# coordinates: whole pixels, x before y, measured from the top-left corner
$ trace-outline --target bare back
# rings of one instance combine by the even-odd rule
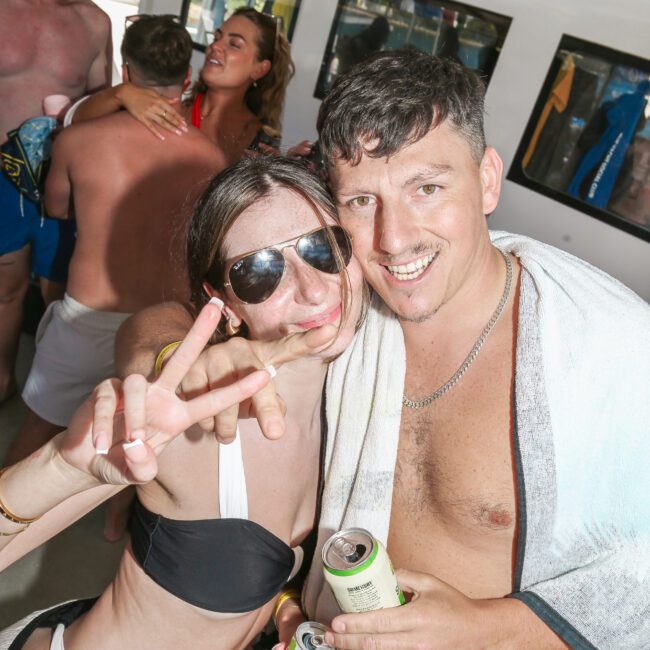
[[[187,299],[188,293],[184,256],[185,230],[195,202],[211,178],[224,167],[223,158],[209,141],[194,128],[180,137],[169,137],[163,142],[154,138],[148,130],[126,113],[120,113],[72,127],[62,134],[56,144],[45,196],[67,172],[72,194],[78,233],[68,279],[68,294],[85,305],[98,310],[132,312],[162,301]]]
[[[0,61],[0,141],[4,141],[6,132],[16,127],[25,120],[43,114],[42,101],[45,96],[53,94],[64,94],[74,98],[104,86],[110,81],[111,62],[110,23],[108,16],[89,0],[47,0],[39,2],[32,0],[4,0],[0,5],[0,42],[3,46]]]

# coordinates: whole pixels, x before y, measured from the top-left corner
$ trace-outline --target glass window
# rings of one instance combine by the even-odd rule
[[[182,12],[187,29],[198,49],[205,49],[206,45],[210,43],[213,33],[233,11],[241,7],[251,7],[280,19],[280,25],[286,37],[291,40],[301,0],[184,0]]]
[[[340,0],[334,20],[315,92],[316,97],[322,99],[336,76],[375,51],[400,48],[409,45],[437,55],[455,57],[469,67],[480,71],[489,81],[511,22],[511,18],[456,2],[443,2],[427,0]]]
[[[510,179],[650,241],[650,105],[650,62],[568,36],[563,36],[508,175]]]

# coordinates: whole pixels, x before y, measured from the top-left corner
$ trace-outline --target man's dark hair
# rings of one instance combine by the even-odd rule
[[[185,80],[190,63],[192,52],[192,41],[185,27],[172,16],[140,15],[137,20],[126,29],[121,48],[121,54],[127,66],[136,73],[144,84],[156,86],[180,86]]]
[[[338,77],[321,105],[317,123],[320,147],[326,163],[330,164],[339,158],[357,165],[363,154],[377,158],[389,156],[422,138],[432,129],[448,119],[468,142],[475,160],[480,163],[485,149],[483,120],[485,84],[476,74],[455,60],[439,58],[413,48],[377,53]],[[365,146],[368,142],[376,142],[369,151]]]

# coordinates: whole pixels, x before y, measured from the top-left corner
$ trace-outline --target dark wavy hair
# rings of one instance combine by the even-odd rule
[[[448,119],[469,144],[475,161],[480,162],[485,151],[484,118],[485,83],[475,73],[453,59],[436,57],[414,48],[376,53],[338,77],[321,105],[317,122],[320,148],[326,162],[330,163],[339,158],[357,165],[363,154],[377,158],[389,156],[420,139],[433,128]],[[372,150],[365,147],[368,142],[373,142]]]
[[[128,66],[132,67],[146,84],[158,86],[181,86],[187,75],[192,53],[192,41],[186,29],[175,17],[168,15],[157,16],[144,14],[138,16],[137,20],[127,27],[121,46],[121,54]]]

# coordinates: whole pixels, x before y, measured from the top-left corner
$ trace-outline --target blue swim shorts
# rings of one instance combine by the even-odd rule
[[[68,266],[73,252],[76,232],[75,222],[71,219],[63,220],[42,216],[40,207],[20,194],[17,188],[7,177],[4,172],[0,171],[0,255],[17,251],[30,243],[31,249],[32,271],[38,276],[56,282],[65,282],[67,278]]]

